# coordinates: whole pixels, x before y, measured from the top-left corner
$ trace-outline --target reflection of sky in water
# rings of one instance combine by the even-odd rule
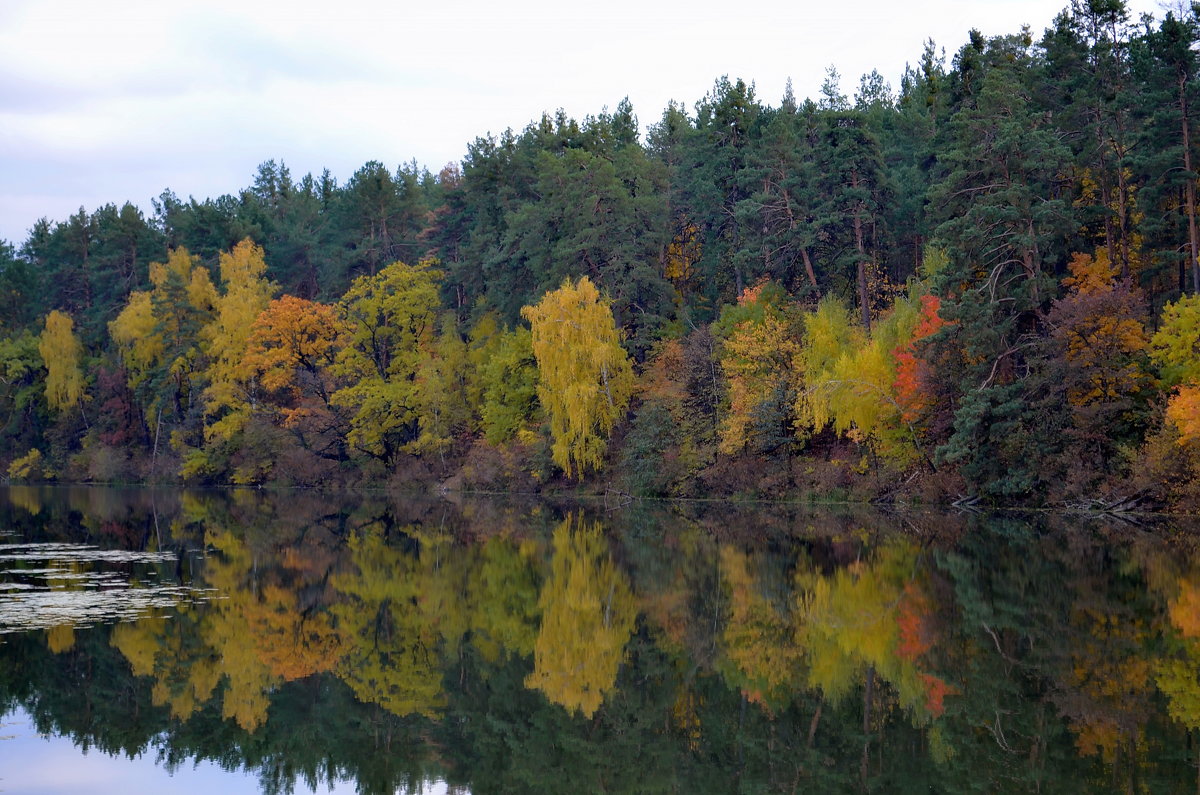
[[[217,597],[215,592],[159,581],[155,565],[176,563],[177,552],[137,552],[99,549],[90,545],[49,543],[45,544],[0,544],[0,635],[69,625],[79,628],[97,624],[133,621],[155,608],[172,608],[180,603]],[[99,795],[160,792],[164,793],[240,795],[261,792],[257,771],[238,770],[228,771],[211,762],[185,763],[172,773],[159,765],[153,748],[135,758],[111,756],[95,749],[85,752],[68,737],[39,735],[26,713],[19,708],[0,720],[0,793],[27,793],[31,795],[64,795],[85,792]],[[312,789],[297,780],[293,793],[357,793],[354,781],[339,781]],[[447,790],[441,782],[430,782],[421,788],[422,795],[444,795]]]
[[[145,753],[134,759],[109,756],[94,749],[85,753],[67,738],[40,736],[24,711],[18,710],[0,720],[0,792],[33,795],[73,795],[86,792],[90,795],[128,795],[132,793],[220,793],[224,795],[240,795],[260,792],[260,785],[255,773],[241,770],[227,771],[210,762],[181,766],[174,775],[157,764],[153,752]],[[313,791],[302,782],[296,782],[295,793],[356,793],[356,787],[353,781],[341,781],[331,786],[323,784]],[[437,783],[424,787],[424,794],[446,793],[444,785]]]
[[[66,624],[78,627],[134,620],[155,608],[172,608],[181,601],[203,599],[207,594],[196,589],[158,582],[152,569],[145,576],[133,580],[124,572],[104,569],[118,564],[143,566],[176,562],[176,552],[135,552],[119,550],[104,550],[81,544],[0,544],[0,565],[7,564],[0,572],[0,577],[10,578],[0,584],[0,634],[50,628]],[[42,563],[46,565],[24,567],[13,565],[21,562]]]
[[[81,628],[101,623],[135,620],[153,608],[171,608],[184,599],[191,598],[190,589],[166,586],[123,590],[79,591],[28,591],[0,596],[0,634],[50,628],[65,624]]]
[[[89,545],[56,543],[39,543],[37,544],[16,544],[0,545],[0,561],[35,560],[103,561],[121,563],[141,563],[172,562],[178,557],[174,551],[156,552],[139,552],[120,550],[103,550]]]

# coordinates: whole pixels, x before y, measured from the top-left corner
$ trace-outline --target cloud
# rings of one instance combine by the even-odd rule
[[[0,172],[5,174],[0,238],[21,238],[37,216],[62,217],[60,207],[93,206],[89,197],[140,203],[168,186],[182,196],[210,197],[248,185],[258,162],[284,158],[296,174],[328,168],[343,181],[368,159],[394,166],[413,158],[435,170],[462,157],[474,137],[523,126],[558,107],[575,117],[598,113],[628,95],[643,124],[655,122],[671,98],[692,106],[722,74],[755,82],[762,101],[777,104],[789,76],[798,97],[816,96],[827,66],[835,63],[843,76],[843,93],[853,95],[860,74],[876,68],[896,88],[905,63],[918,60],[925,40],[932,36],[952,57],[973,25],[988,35],[1017,32],[1024,21],[1038,34],[1067,0],[886,0],[831,4],[698,0],[685,6],[663,0],[616,0],[599,6],[544,0],[510,3],[452,0],[422,4],[352,0],[293,0],[287,4],[228,0],[122,0],[0,0]],[[1154,0],[1136,0],[1133,11],[1154,10]]]

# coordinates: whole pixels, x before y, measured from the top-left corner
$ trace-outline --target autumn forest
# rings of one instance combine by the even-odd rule
[[[0,466],[11,480],[321,486],[528,492],[592,491],[636,496],[861,499],[1200,511],[1200,232],[1197,221],[1200,6],[1133,20],[1120,0],[1076,0],[1047,28],[988,39],[975,32],[951,55],[931,41],[893,88],[877,71],[848,89],[831,66],[818,98],[763,101],[752,83],[723,77],[691,107],[673,103],[645,131],[627,100],[582,121],[550,113],[521,130],[475,138],[461,161],[433,173],[417,164],[368,163],[342,184],[327,173],[296,178],[282,162],[263,162],[248,188],[213,200],[160,195],[149,214],[126,202],[36,223],[20,244],[0,243]]]

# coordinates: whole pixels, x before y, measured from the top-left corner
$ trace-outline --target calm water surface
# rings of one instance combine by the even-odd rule
[[[796,507],[541,505],[499,501],[416,501],[393,497],[12,487],[0,491],[0,792],[349,792],[373,793],[610,792],[1195,792],[1200,778],[1200,560],[1197,528],[1181,521],[820,511]]]

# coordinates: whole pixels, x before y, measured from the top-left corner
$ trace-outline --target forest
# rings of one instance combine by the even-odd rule
[[[1200,511],[1200,260],[1193,125],[1200,105],[1200,4],[1134,20],[1121,0],[1073,0],[1047,30],[986,38],[974,30],[952,57],[931,40],[893,88],[878,71],[863,76],[849,97],[832,66],[817,98],[761,101],[752,83],[722,76],[692,108],[672,102],[645,133],[628,100],[578,121],[558,111],[515,131],[474,139],[462,160],[433,173],[414,161],[394,169],[372,160],[341,185],[328,172],[295,178],[283,162],[265,161],[241,192],[200,200],[163,192],[148,215],[129,202],[36,223],[21,244],[0,242],[0,468],[12,481],[135,482],[323,487],[375,485],[408,490],[616,493],[633,496],[883,500]]]

